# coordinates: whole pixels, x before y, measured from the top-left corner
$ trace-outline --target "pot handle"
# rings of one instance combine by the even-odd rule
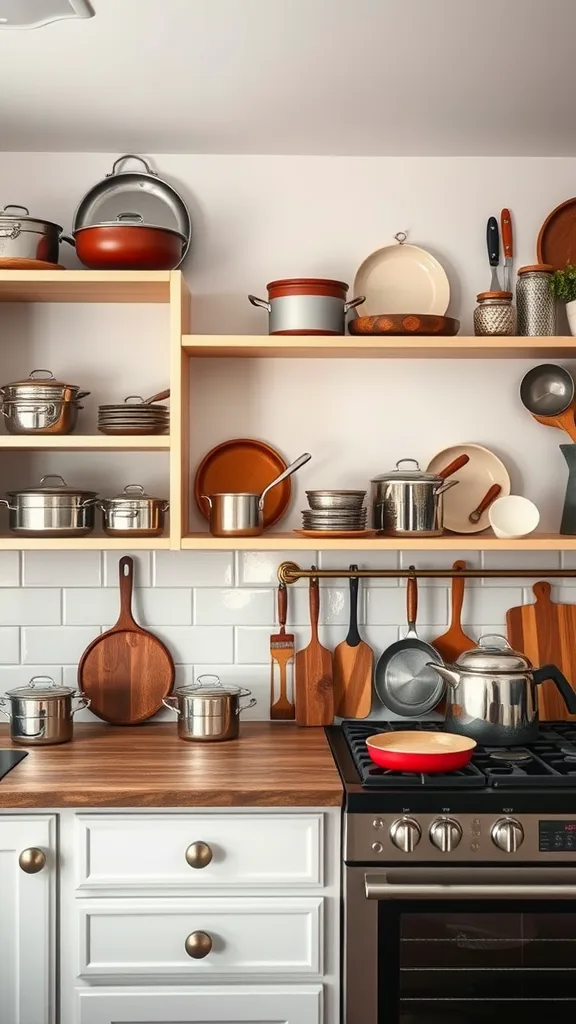
[[[126,221],[132,223],[143,223],[144,218],[141,214],[128,212],[124,212],[117,215],[116,220],[118,223],[122,223]]]
[[[435,492],[436,496],[438,496],[444,493],[448,490],[457,485],[460,482],[457,480],[447,480],[441,484]]]
[[[177,715],[181,715],[180,709],[169,702],[177,699],[174,695],[170,695],[162,699],[162,704],[171,711],[175,712]]]
[[[271,312],[271,304],[267,301],[257,297],[249,293],[248,298],[252,305],[265,309],[270,315]]]
[[[29,209],[23,205],[17,204],[6,204],[0,212],[0,216],[8,210],[11,209],[19,210],[24,212],[26,216],[29,216]]]
[[[203,494],[200,497],[207,502],[210,509],[214,508],[213,507],[212,501],[210,496]]]
[[[76,245],[74,237],[64,233],[60,235],[59,242],[66,242],[75,248]]]
[[[5,698],[0,698],[0,713],[4,715],[10,722],[11,720],[11,716],[9,712],[5,711],[2,705],[6,705],[7,702],[6,702]]]
[[[483,634],[479,637],[478,646],[480,647],[491,646],[482,642],[490,639],[497,639],[502,642],[498,645],[500,649],[512,649],[511,645],[505,636],[501,634],[491,633],[487,634]]]
[[[266,495],[272,488],[276,486],[292,474],[311,459],[312,456],[308,453],[305,453],[291,464],[261,492],[258,504],[260,512],[262,511],[264,506],[264,500]]]
[[[533,676],[535,684],[540,684],[548,680],[553,681],[564,700],[567,708],[570,714],[576,714],[576,693],[566,678],[557,666],[550,664],[533,671]]]
[[[115,517],[133,519],[138,516],[138,510],[134,509],[114,509],[113,513]],[[103,513],[107,513],[111,510],[105,504],[98,501],[98,507]],[[84,504],[80,507],[85,507],[85,502]]]
[[[352,309],[356,307],[364,302],[367,296],[361,295],[352,300],[345,302],[344,307],[344,313],[346,314]]]
[[[257,704],[257,698],[251,698],[249,702],[244,705],[240,705],[237,710],[237,714],[252,708]]]
[[[0,506],[4,506],[5,507],[11,511],[15,511],[17,510],[16,506],[11,506],[8,500],[2,498],[1,500],[0,498]]]
[[[75,708],[72,709],[72,715],[76,714],[79,711],[85,709],[89,707],[91,703],[91,699],[86,697],[82,694],[78,694],[76,698],[80,701],[79,705]]]
[[[44,485],[45,481],[53,479],[59,481],[59,486],[67,487],[67,483],[61,475],[57,474],[47,474],[41,478],[40,482],[40,486]]]
[[[18,403],[18,413],[34,413],[41,414],[48,413],[55,414],[55,405],[48,405],[39,407],[33,406],[28,406]],[[8,411],[2,406],[1,412],[5,417],[9,418],[13,415],[9,410],[13,403],[11,402],[4,402],[8,407]]]
[[[120,157],[114,162],[112,171],[107,174],[106,177],[110,177],[119,173],[116,169],[119,164],[128,159],[136,160],[143,164],[147,173],[155,176],[159,176],[142,157],[134,154],[125,154]]]

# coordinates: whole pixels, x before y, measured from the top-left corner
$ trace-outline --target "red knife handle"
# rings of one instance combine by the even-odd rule
[[[501,212],[501,233],[505,258],[511,259],[513,255],[513,239],[512,224],[510,210],[504,207]]]

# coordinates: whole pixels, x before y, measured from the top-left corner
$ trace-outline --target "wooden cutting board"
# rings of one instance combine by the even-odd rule
[[[523,652],[537,668],[550,663],[558,666],[574,689],[576,689],[576,605],[556,603],[550,600],[551,588],[548,582],[543,581],[535,584],[532,589],[536,598],[535,603],[509,609],[506,615],[508,639],[514,649]],[[554,683],[548,680],[539,686],[539,715],[541,720],[576,720],[576,716],[569,713]]]
[[[161,708],[163,699],[172,691],[175,673],[172,657],[162,642],[137,624],[132,615],[133,559],[125,555],[119,562],[121,611],[116,625],[93,641],[84,653],[79,664],[78,677],[79,690],[91,700],[90,710],[103,720],[115,725],[133,725],[148,719]]]
[[[332,668],[332,657],[329,651],[320,644],[318,633],[319,605],[320,600],[318,578],[310,578],[309,598],[311,627],[311,639],[309,644],[304,650],[297,652],[295,660],[295,693],[296,721],[299,726],[319,726],[332,724],[334,713],[334,702]]]
[[[373,652],[369,645],[360,638],[357,617],[359,582],[358,577],[350,577],[350,623],[348,635],[335,649],[333,663],[334,713],[341,717],[364,718],[369,714],[371,707],[374,661]],[[350,569],[357,569],[357,565],[351,565]]]
[[[473,648],[476,644],[464,631],[461,624],[461,615],[463,602],[465,581],[464,577],[454,576],[452,580],[451,601],[451,620],[449,628],[444,634],[432,641],[432,645],[438,652],[445,662],[452,662],[462,653]],[[456,561],[451,568],[455,570],[462,570],[466,568],[466,561]]]

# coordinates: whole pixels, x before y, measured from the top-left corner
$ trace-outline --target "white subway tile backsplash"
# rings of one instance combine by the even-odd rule
[[[24,588],[5,588],[0,590],[0,622],[4,625],[22,626],[27,625],[56,625],[62,622],[61,606],[61,591],[57,589],[41,589],[35,590]]]
[[[30,626],[22,629],[22,662],[26,665],[43,663],[60,666],[64,663],[77,663],[86,648],[95,638],[100,631],[92,626],[80,627],[67,626],[53,627]]]
[[[60,684],[62,681],[62,667],[49,664],[29,664],[31,665],[3,666],[0,675],[0,694],[4,694],[10,690],[17,687],[27,685],[33,677],[42,676],[51,678],[54,682]]]
[[[63,594],[63,620],[64,624],[73,626],[86,625],[97,627],[106,622],[113,622],[118,618],[119,608],[119,596],[117,591],[108,588],[88,589],[80,588],[76,589],[64,589]]]
[[[101,551],[43,551],[23,551],[23,584],[28,587],[97,587],[101,585]]]
[[[237,664],[249,664],[270,663],[270,640],[271,634],[278,633],[279,626],[261,627],[250,627],[240,626],[235,628],[235,648],[234,659]],[[293,633],[292,629],[287,626],[287,633]]]
[[[482,585],[489,588],[500,587],[508,588],[517,586],[524,587],[531,587],[533,583],[544,577],[538,575],[538,569],[549,569],[560,568],[559,552],[538,551],[520,552],[506,551],[502,552],[494,551],[485,551],[483,555],[482,564],[484,569],[510,569],[523,568],[536,569],[536,573],[533,578],[488,578],[482,580]]]
[[[523,592],[521,587],[482,587],[466,589],[463,607],[463,620],[469,623],[479,623],[488,622],[497,624],[501,632],[505,627],[505,616],[508,609],[523,603]]]
[[[233,663],[233,626],[162,626],[154,630],[155,635],[159,637],[167,646],[175,662],[185,664],[205,663],[211,661],[217,660],[222,663]]]
[[[182,588],[147,588],[143,589],[137,588],[134,593],[133,609],[137,620],[144,628],[162,625],[192,625],[192,591]]]
[[[275,592],[270,589],[263,590],[238,588],[232,589],[201,589],[194,592],[194,621],[196,625],[242,625],[273,624],[275,620]]]
[[[318,553],[318,566],[323,569],[332,569],[347,568],[352,564],[356,564],[361,569],[395,569],[399,567],[399,553],[391,551],[381,551],[375,550],[366,552],[352,551],[338,551],[322,551]],[[372,587],[389,586],[398,587],[398,578],[388,578],[372,579],[365,581]],[[321,581],[322,586],[338,586],[343,585],[344,581],[336,580]]]
[[[155,568],[154,573],[154,585],[170,587],[231,587],[234,581],[233,570],[234,553],[230,551],[160,551],[154,553]]]
[[[349,591],[347,586],[342,588],[334,587],[326,587],[320,588],[320,607],[319,622],[325,624],[349,624]],[[289,623],[296,625],[308,625],[310,621],[309,600],[309,587],[291,591],[289,599]],[[365,622],[364,601],[364,593],[362,588],[359,595],[358,610],[358,622]]]
[[[407,621],[406,584],[396,590],[380,588],[367,588],[367,623],[374,624],[404,625]],[[423,588],[418,587],[418,598],[417,623],[423,625],[429,623],[446,622],[448,613],[448,592],[446,587],[442,588],[431,587]]]
[[[18,587],[21,581],[20,576],[20,551],[5,551],[0,553],[0,587]]]
[[[278,586],[278,566],[284,561],[294,561],[294,551],[237,551],[237,585],[242,586]],[[318,552],[305,551],[298,561],[302,568],[306,568],[312,565],[318,565]],[[307,586],[307,580],[302,578],[290,588]]]
[[[467,568],[481,568],[481,553],[473,551],[460,551],[456,549],[450,552],[440,551],[414,551],[400,553],[400,563],[402,568],[406,569],[413,565],[418,569],[450,569],[455,562],[460,560],[466,562]],[[450,579],[423,578],[418,580],[419,589],[431,586],[445,587],[450,585]],[[470,586],[476,585],[477,581],[467,580],[465,585]]]
[[[110,551],[103,551],[103,585],[107,587],[118,587],[119,581],[119,562],[121,557],[128,555],[134,559],[134,581],[136,587],[148,587],[152,585],[152,553],[144,551],[126,551],[122,552]]]
[[[15,665],[20,663],[20,632],[18,628],[14,626],[0,627],[0,665]]]

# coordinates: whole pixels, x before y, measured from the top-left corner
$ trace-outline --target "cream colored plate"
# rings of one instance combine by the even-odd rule
[[[366,300],[358,309],[358,315],[365,316],[392,314],[422,314],[445,315],[450,301],[450,288],[447,275],[440,263],[427,251],[419,247],[405,243],[387,246],[372,253],[363,263],[357,272],[354,284],[353,295],[366,295]]]
[[[510,477],[504,465],[498,457],[488,449],[476,444],[458,444],[450,447],[435,455],[427,467],[427,471],[437,473],[462,454],[467,454],[470,460],[464,467],[448,479],[458,480],[457,485],[444,493],[444,527],[456,533],[468,534],[483,531],[489,527],[488,510],[482,514],[477,524],[471,523],[468,518],[469,514],[477,508],[485,494],[493,484],[499,484],[501,488],[500,496],[510,495]]]
[[[366,745],[393,752],[410,754],[453,753],[474,749],[477,745],[476,741],[466,737],[450,733],[430,733],[414,731],[400,731],[392,733],[376,734],[367,738]]]

